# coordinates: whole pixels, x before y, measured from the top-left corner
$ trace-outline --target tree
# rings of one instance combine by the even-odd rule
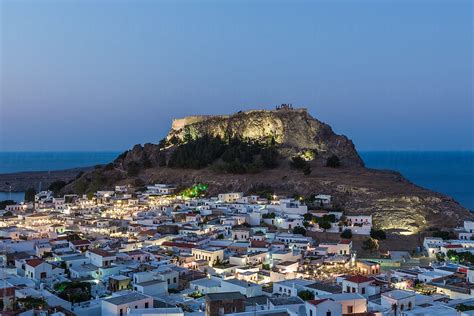
[[[8,217],[13,216],[13,213],[10,211],[8,211],[4,213],[3,216],[4,217]]]
[[[326,159],[326,165],[327,167],[336,168],[340,167],[341,164],[340,161],[339,157],[335,155],[333,155]]]
[[[74,191],[79,195],[85,194],[87,190],[89,185],[89,184],[87,180],[83,178],[81,178],[74,182]]]
[[[433,237],[436,237],[444,239],[442,240],[454,239],[454,234],[450,232],[446,231],[437,231],[433,232]]]
[[[62,188],[66,185],[66,182],[61,180],[58,180],[53,182],[49,185],[48,189],[56,194],[58,194]]]
[[[378,242],[377,240],[372,238],[367,238],[363,243],[362,247],[364,250],[375,251],[373,250],[378,250],[379,246]]]
[[[35,309],[41,309],[46,306],[48,305],[44,298],[38,298],[30,296],[27,296],[23,298],[17,298],[15,302],[15,303],[19,305],[17,306],[28,310]]]
[[[311,221],[313,219],[313,215],[310,213],[305,213],[303,216],[304,220],[307,221]]]
[[[304,301],[306,301],[313,300],[315,296],[313,292],[308,290],[303,290],[298,292],[298,297],[299,297]]]
[[[456,306],[456,310],[460,312],[468,311],[473,310],[474,310],[474,306],[472,305],[460,304]]]
[[[445,260],[445,256],[446,257],[444,253],[436,253],[436,257],[437,261],[442,262],[446,261]]]
[[[35,196],[37,192],[36,191],[34,188],[29,188],[25,191],[24,200],[27,202],[34,202],[35,200]]]
[[[391,308],[394,314],[394,316],[395,316],[397,315],[398,307],[396,303],[395,303],[391,305]]]
[[[336,216],[334,214],[330,214],[328,215],[324,215],[322,218],[322,220],[334,223],[336,222]]]
[[[351,229],[345,229],[340,235],[341,238],[350,239],[352,238],[352,233]]]
[[[261,158],[265,167],[271,169],[276,168],[278,165],[279,154],[276,148],[272,147],[270,147],[262,150],[261,154]]]
[[[331,227],[331,223],[327,221],[322,221],[318,222],[319,227],[325,230],[330,229]]]
[[[92,200],[94,196],[94,192],[91,191],[87,193],[87,198],[88,200]]]
[[[217,239],[220,240],[224,239],[224,235],[221,233],[217,235]]]
[[[298,227],[294,227],[293,232],[293,234],[300,234],[304,236],[306,235],[306,229],[304,227],[296,226]]]
[[[385,231],[381,230],[381,229],[379,230],[372,228],[370,234],[371,237],[378,240],[382,240],[386,239],[386,235]]]
[[[293,156],[290,165],[294,168],[303,170],[305,167],[309,165],[307,161],[306,161],[300,156]]]

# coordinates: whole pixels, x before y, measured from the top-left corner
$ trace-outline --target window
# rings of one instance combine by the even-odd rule
[[[404,309],[404,304],[401,304],[400,309],[401,310],[403,311]]]
[[[119,312],[120,316],[123,316],[123,309],[120,309]]]
[[[346,288],[346,292],[348,292],[349,294],[350,290],[350,286],[347,286]]]
[[[411,309],[412,307],[412,302],[409,302],[408,305],[408,309]]]
[[[348,307],[347,305],[347,312],[348,314],[352,314],[353,312],[353,306],[349,305]]]
[[[361,289],[361,294],[365,294],[366,293],[366,289],[364,288]]]
[[[327,311],[326,314],[326,316],[331,316],[331,311]]]
[[[173,278],[173,283],[176,283],[177,281],[176,277]]]
[[[310,312],[309,316],[313,316],[313,311],[311,309]]]
[[[170,285],[170,279],[167,279],[167,284]]]
[[[145,302],[145,308],[148,308],[149,306],[149,302]]]

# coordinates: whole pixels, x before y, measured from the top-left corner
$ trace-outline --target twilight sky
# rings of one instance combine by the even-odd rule
[[[348,135],[360,150],[474,150],[473,67],[473,1],[307,1],[97,1],[0,0],[0,81],[0,151],[41,151],[124,150],[136,143],[157,142],[166,135],[173,118],[194,114],[224,114],[246,109],[272,108],[281,102],[309,108],[313,116],[332,125],[336,132]]]

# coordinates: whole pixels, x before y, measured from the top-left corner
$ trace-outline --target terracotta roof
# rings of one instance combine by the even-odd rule
[[[108,257],[115,256],[115,254],[111,252],[101,249],[89,249],[88,251],[92,253],[96,254],[103,257]]]
[[[147,230],[139,232],[139,235],[146,235],[153,236],[157,234],[157,231],[155,230]]]
[[[267,242],[265,241],[256,240],[252,240],[251,243],[251,247],[264,248],[268,247],[267,246]]]
[[[32,267],[36,267],[41,264],[45,262],[44,261],[40,259],[34,258],[36,259],[32,259],[26,260],[26,264]]]
[[[342,244],[350,244],[352,241],[348,239],[342,239],[344,240],[340,240],[339,243]]]
[[[310,300],[307,302],[311,304],[315,306],[316,306],[325,301],[330,300],[329,298],[324,298],[326,299]]]
[[[78,240],[74,241],[71,241],[71,245],[72,244],[76,246],[81,245],[85,245],[90,244],[90,241],[86,240]]]
[[[361,275],[355,275],[357,276],[353,276],[346,279],[345,280],[350,282],[357,283],[364,283],[369,282],[374,280],[371,278],[366,277]]]
[[[187,243],[182,243],[166,241],[162,243],[162,246],[169,247],[186,248],[197,248],[197,246],[193,244]]]
[[[456,245],[458,244],[454,245],[445,245],[444,247],[449,249],[450,248],[463,248],[462,245]]]

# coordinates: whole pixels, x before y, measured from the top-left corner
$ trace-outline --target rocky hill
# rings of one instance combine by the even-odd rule
[[[182,142],[189,137],[195,139],[207,135],[218,136],[222,138],[233,137],[262,141],[273,138],[280,149],[287,156],[306,150],[315,150],[319,159],[325,159],[332,155],[337,155],[344,164],[362,166],[363,162],[356,151],[353,143],[345,136],[335,134],[330,126],[315,119],[304,109],[280,109],[278,110],[257,110],[241,112],[228,116],[193,116],[174,120],[171,130],[166,138],[169,143],[176,139]]]
[[[316,193],[326,193],[334,196],[338,207],[350,214],[372,214],[378,227],[408,234],[412,234],[431,228],[456,227],[463,219],[471,217],[471,213],[451,198],[419,187],[409,182],[396,172],[366,169],[351,140],[344,136],[335,134],[330,126],[315,119],[304,109],[285,108],[271,111],[264,110],[241,112],[226,116],[192,116],[174,121],[168,135],[157,144],[138,145],[120,155],[113,163],[86,173],[65,187],[64,192],[73,191],[83,193],[110,187],[116,184],[129,184],[138,188],[150,183],[172,183],[184,187],[200,182],[209,183],[210,194],[226,191],[257,192],[263,190],[271,190],[277,194],[310,196]],[[293,157],[304,157],[301,163],[307,166],[304,172],[296,167]],[[327,166],[329,157],[337,157],[338,164],[331,167]],[[192,165],[182,164],[187,161],[196,159],[197,163]]]

